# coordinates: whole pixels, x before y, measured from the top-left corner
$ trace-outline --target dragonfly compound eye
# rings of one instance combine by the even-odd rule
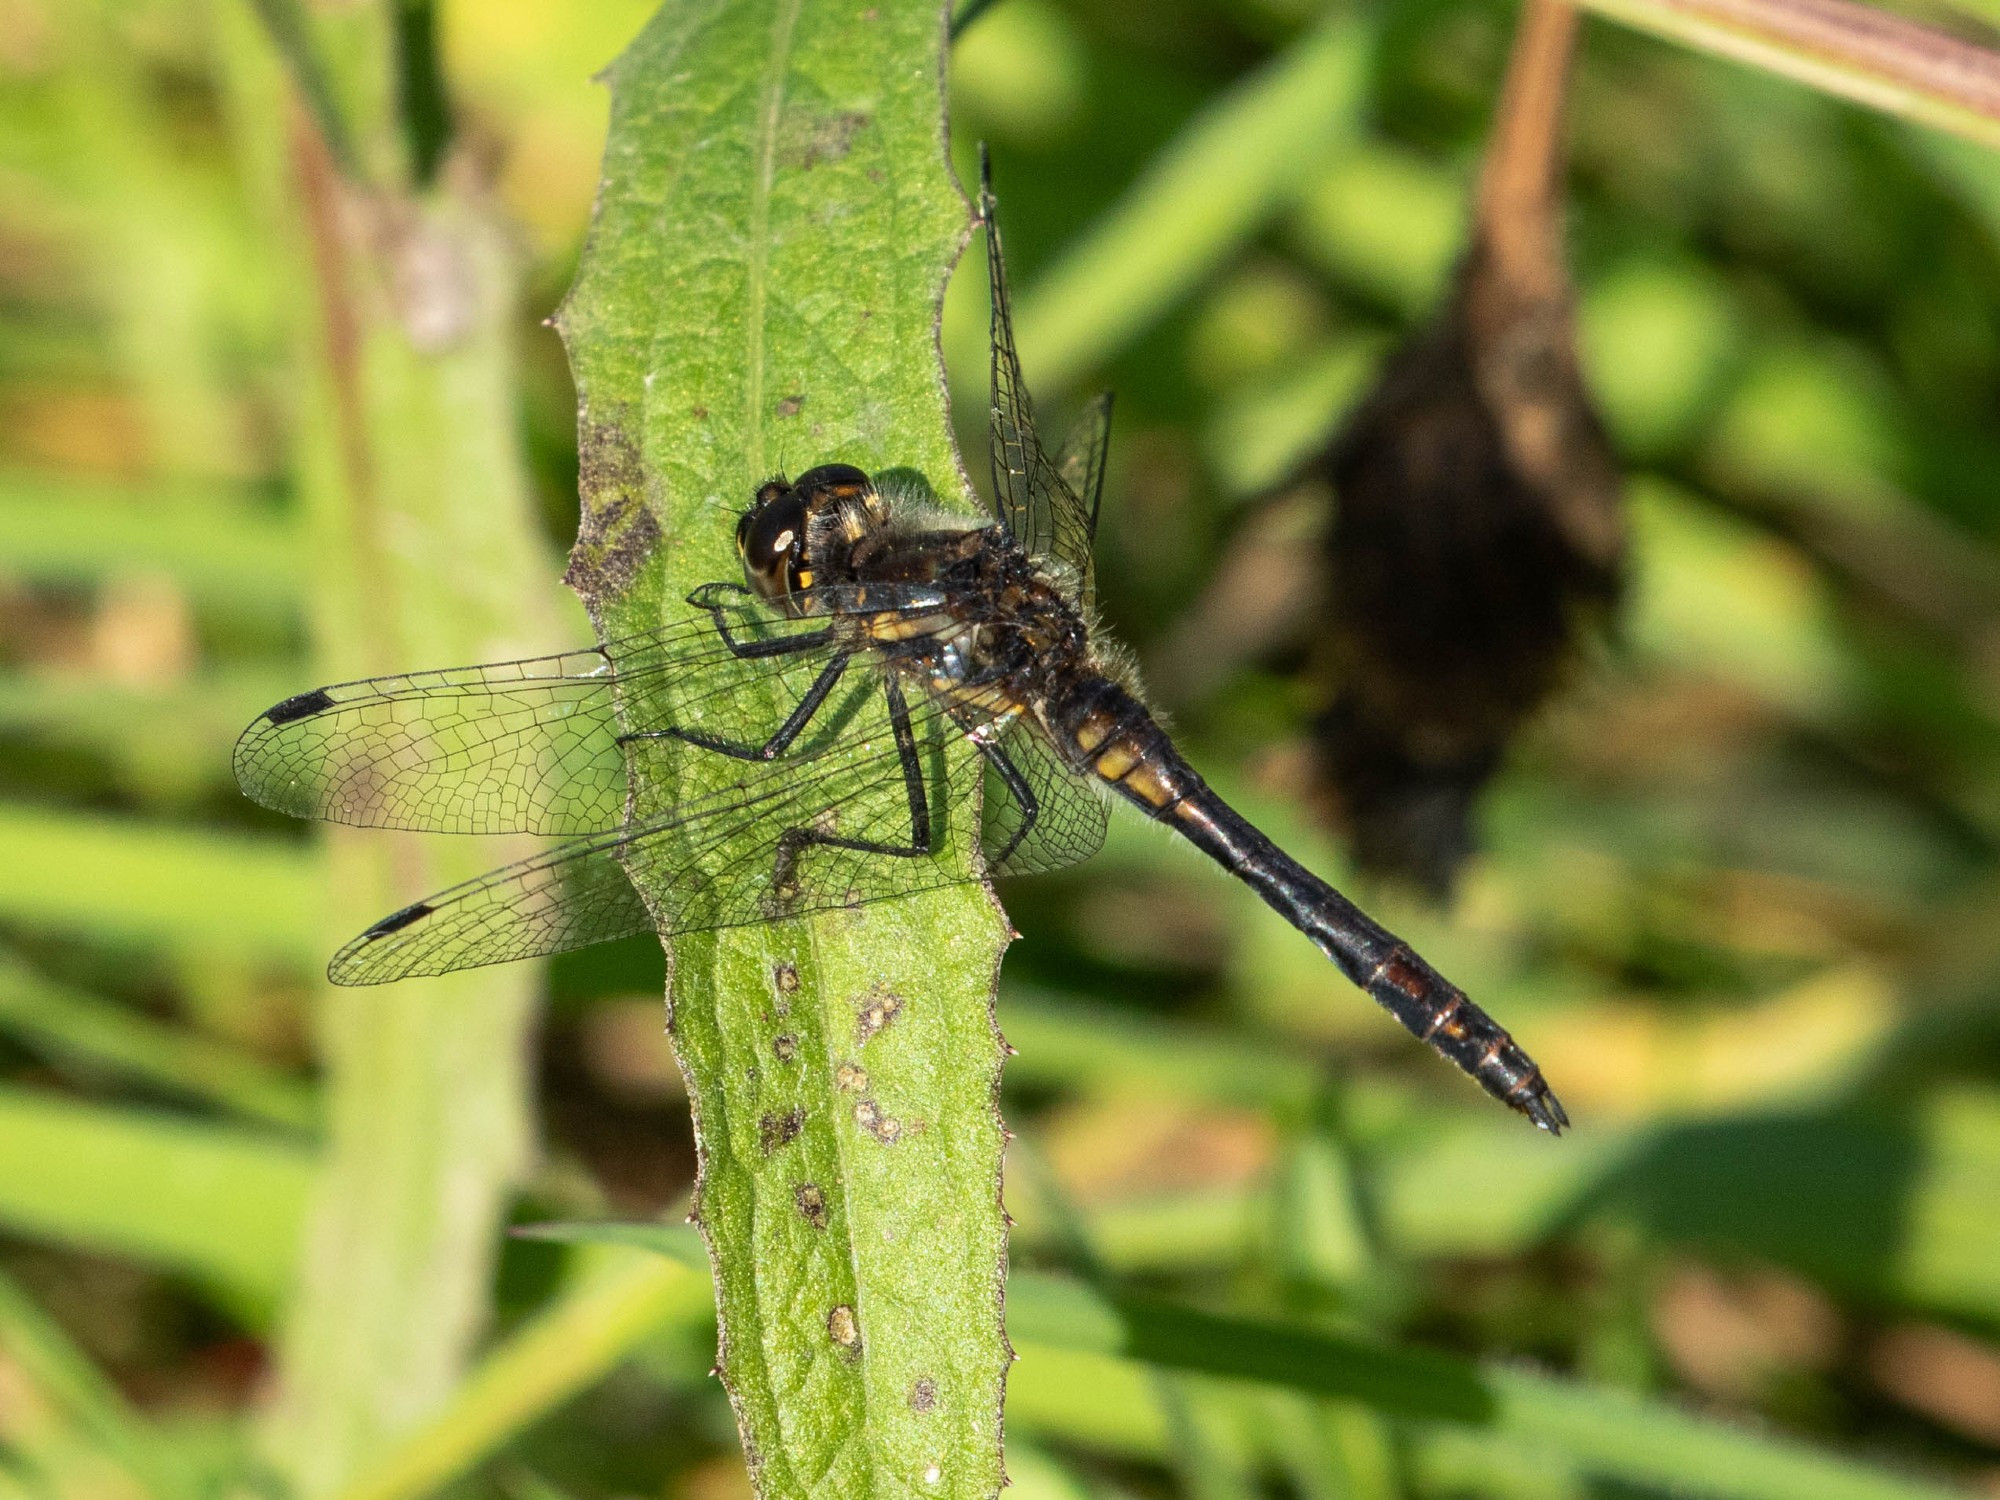
[[[797,488],[790,488],[766,499],[770,486],[760,493],[760,504],[746,515],[739,529],[739,545],[748,582],[764,597],[778,600],[793,591],[796,566],[802,554],[806,535],[807,511],[805,501]]]

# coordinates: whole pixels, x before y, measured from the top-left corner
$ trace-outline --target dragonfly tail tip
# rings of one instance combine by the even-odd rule
[[[1552,1091],[1544,1085],[1516,1105],[1536,1126],[1559,1138],[1571,1123],[1563,1107]]]

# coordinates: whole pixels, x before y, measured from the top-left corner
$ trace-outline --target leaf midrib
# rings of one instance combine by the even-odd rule
[[[751,473],[767,474],[764,448],[766,367],[764,330],[769,262],[769,207],[775,172],[779,122],[783,113],[785,82],[789,74],[794,35],[803,0],[779,0],[772,22],[771,62],[767,72],[758,123],[758,169],[752,186],[751,235],[747,265],[749,302],[746,323],[746,399],[746,455]]]

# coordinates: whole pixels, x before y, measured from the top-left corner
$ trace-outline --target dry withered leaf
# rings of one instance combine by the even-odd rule
[[[1317,726],[1320,780],[1362,868],[1444,896],[1474,843],[1472,809],[1517,731],[1559,685],[1591,620],[1607,616],[1619,596],[1624,539],[1617,464],[1583,382],[1574,347],[1573,301],[1562,252],[1559,179],[1561,103],[1576,15],[1557,0],[1538,0],[1526,8],[1484,176],[1471,243],[1440,312],[1389,359],[1377,383],[1320,462],[1339,499],[1326,547],[1328,586],[1322,642],[1335,691]]]

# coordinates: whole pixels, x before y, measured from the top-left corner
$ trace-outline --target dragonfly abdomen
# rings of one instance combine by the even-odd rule
[[[1490,1094],[1555,1134],[1568,1125],[1568,1118],[1535,1064],[1502,1027],[1398,938],[1368,917],[1340,892],[1311,873],[1231,808],[1187,763],[1142,703],[1116,683],[1100,678],[1083,682],[1049,709],[1049,719],[1073,764],[1098,776],[1156,820],[1168,823],[1246,884],[1312,941],[1336,966],[1411,1032],[1474,1078]]]
[[[1108,678],[1094,675],[1079,678],[1061,698],[1048,704],[1048,720],[1066,756],[1079,771],[1097,776],[1153,818],[1170,818],[1180,801],[1205,783],[1174,750],[1170,740],[1138,698]]]

